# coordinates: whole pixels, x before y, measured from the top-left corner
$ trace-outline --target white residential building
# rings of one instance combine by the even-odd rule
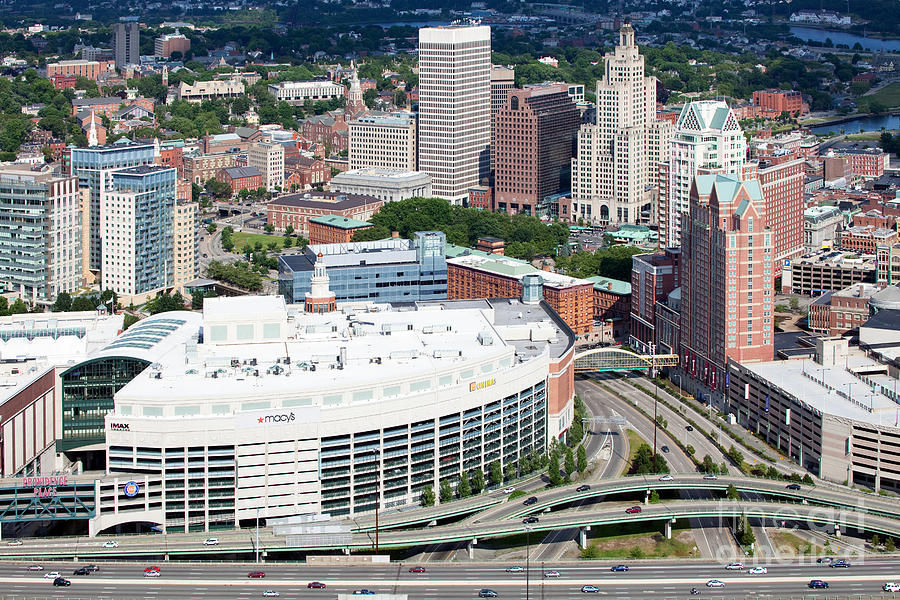
[[[307,101],[329,100],[345,96],[346,89],[343,85],[330,81],[292,81],[268,85],[269,92],[278,100],[283,100],[293,105],[302,105]]]
[[[468,197],[468,189],[488,176],[490,162],[491,112],[490,57],[491,50],[490,27],[477,25],[453,25],[444,27],[422,28],[419,32],[419,168],[431,176],[434,195],[457,205]]]
[[[368,114],[349,122],[349,147],[348,156],[350,169],[381,168],[408,171],[415,171],[417,167],[417,131],[416,114],[409,112],[395,112],[387,114]]]
[[[230,79],[209,81],[197,81],[194,85],[189,85],[183,81],[179,84],[177,92],[177,98],[182,100],[194,102],[200,102],[211,99],[242,96],[246,93],[244,83],[239,77]]]
[[[656,118],[656,77],[644,77],[644,57],[639,53],[634,30],[628,23],[620,28],[620,42],[613,52],[605,56],[605,75],[597,84],[597,118],[595,123],[583,125],[579,132],[577,157],[572,160],[572,218],[601,223],[650,223],[653,219],[652,205],[656,168],[653,157],[658,156],[667,141],[671,125]]]
[[[284,154],[284,146],[278,143],[270,142],[257,142],[250,145],[248,155],[248,166],[255,167],[259,170],[263,177],[263,183],[268,191],[275,191],[278,187],[283,189],[284,183],[285,159]]]
[[[676,123],[667,158],[660,162],[659,237],[661,247],[679,246],[681,239],[681,215],[689,210],[689,198],[691,186],[695,176],[701,172],[742,175],[746,152],[746,141],[734,113],[724,101],[711,100],[688,103],[683,109]]]
[[[366,168],[341,172],[332,178],[329,183],[330,190],[346,194],[355,194],[375,197],[385,202],[396,201],[414,197],[432,197],[431,179],[428,174],[420,171],[411,171],[376,168]]]

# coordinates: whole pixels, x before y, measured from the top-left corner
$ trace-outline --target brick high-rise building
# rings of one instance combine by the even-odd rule
[[[580,112],[568,94],[568,86],[564,84],[533,85],[521,90],[509,90],[506,100],[494,119],[496,148],[494,166],[495,170],[494,205],[496,210],[513,214],[521,213],[534,215],[543,198],[558,192],[567,182],[574,149],[574,142],[580,123]]]
[[[115,23],[113,31],[114,34],[113,41],[116,68],[121,68],[127,65],[140,63],[139,43],[139,25],[136,21],[126,23]]]
[[[509,91],[515,87],[515,71],[512,66],[492,65],[490,76],[491,110],[491,160],[490,167],[493,172],[496,146],[496,140],[495,135],[496,131],[495,120],[497,114],[506,101]]]
[[[804,253],[804,181],[803,160],[795,153],[787,153],[782,155],[773,156],[759,162],[756,176],[760,183],[766,203],[767,225],[773,232],[773,270],[776,275],[780,273],[785,260],[790,260]]]
[[[768,90],[759,90],[752,93],[752,104],[777,113],[787,112],[796,117],[801,115],[802,107],[802,97],[800,91]]]
[[[710,100],[689,103],[682,109],[669,145],[669,152],[659,170],[659,243],[661,248],[680,245],[682,214],[688,211],[690,190],[697,173],[708,172],[742,175],[746,150],[746,142],[735,115],[725,102]]]
[[[165,34],[155,39],[154,44],[154,55],[159,58],[167,59],[171,56],[173,52],[179,52],[182,58],[190,49],[190,39],[177,31],[173,34]]]
[[[491,126],[490,117],[490,57],[491,49],[490,26],[451,25],[444,27],[423,28],[419,30],[419,169],[428,173],[432,179],[433,195],[460,205],[468,196],[468,189],[479,184],[489,175]]]
[[[682,367],[687,373],[713,390],[724,390],[726,361],[772,361],[774,356],[772,303],[773,285],[773,233],[767,223],[766,204],[759,181],[743,181],[733,175],[698,175],[691,187],[689,211],[683,219],[680,274],[682,286],[680,324]]]
[[[577,157],[572,160],[572,218],[603,223],[649,223],[652,219],[652,189],[656,182],[657,163],[671,131],[671,124],[656,118],[656,77],[644,77],[644,57],[639,54],[632,25],[624,24],[620,31],[620,42],[613,52],[605,56],[605,75],[597,84],[597,117],[595,122],[583,125],[579,131]]]

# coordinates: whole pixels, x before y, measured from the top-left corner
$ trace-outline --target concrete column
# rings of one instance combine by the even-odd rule
[[[474,547],[477,543],[477,539],[473,538],[467,545],[467,550],[468,556],[470,560],[474,560]]]
[[[649,503],[649,498],[651,493],[650,489],[646,490],[645,495],[644,502],[643,500],[644,505],[648,505]]]
[[[262,550],[260,553],[260,561],[261,563],[265,563],[266,562],[267,552],[266,550]]]
[[[674,521],[674,519],[667,519],[664,523],[664,529],[665,539],[672,539],[672,524]]]
[[[834,529],[834,536],[838,538],[842,537],[841,536],[840,526],[839,524],[835,524]]]
[[[349,556],[350,554],[350,549],[347,547],[346,546],[343,550],[344,555]]]
[[[590,531],[590,526],[586,526],[579,529],[579,538],[578,543],[580,548],[587,548],[587,532]]]
[[[164,556],[164,561],[167,562],[170,560],[169,554],[167,553],[165,553]]]

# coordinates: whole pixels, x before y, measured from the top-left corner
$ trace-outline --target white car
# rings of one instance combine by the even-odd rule
[[[510,494],[514,492],[516,488],[512,487],[507,487],[502,490],[505,494]]]
[[[714,474],[705,474],[703,477],[704,480],[717,480],[717,476]]]
[[[105,548],[118,548],[119,546],[118,542],[114,541],[108,541],[103,544],[104,549]]]
[[[45,573],[44,578],[47,579],[55,579],[59,577],[60,577],[60,573],[55,571]]]
[[[706,586],[712,588],[723,588],[725,587],[725,583],[720,580],[713,579],[706,582]]]
[[[157,570],[146,571],[145,569],[144,576],[145,577],[161,577],[161,572]]]
[[[525,571],[524,567],[520,566],[521,565],[517,565],[515,566],[508,567],[504,570],[509,573],[520,573]]]
[[[276,597],[280,596],[279,592],[272,590],[267,590],[262,593],[263,597]]]
[[[27,567],[27,570],[32,571],[40,571],[44,568],[40,565],[34,564]]]
[[[219,544],[219,540],[216,538],[209,538],[205,540],[204,539],[203,545],[208,546],[216,546]]]
[[[883,591],[888,592],[896,592],[900,591],[900,584],[893,582],[886,582],[882,587]]]
[[[12,540],[7,543],[7,546],[22,546],[23,542],[20,540]]]
[[[756,567],[750,568],[748,571],[749,574],[767,574],[767,567],[757,566]]]
[[[743,570],[744,566],[741,562],[734,562],[727,565],[725,566],[726,570]]]
[[[659,481],[667,482],[670,481],[674,481],[674,477],[673,476],[669,474],[665,474],[659,478]]]
[[[561,575],[559,571],[555,570],[544,571],[544,577],[547,578],[557,578],[561,577]]]

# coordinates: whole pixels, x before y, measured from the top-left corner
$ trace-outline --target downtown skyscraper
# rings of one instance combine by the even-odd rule
[[[633,27],[626,23],[620,30],[620,42],[613,52],[605,56],[605,75],[596,83],[597,107],[596,122],[581,126],[578,136],[577,157],[572,160],[572,218],[605,224],[618,223],[648,223],[652,221],[653,186],[656,182],[657,163],[661,160],[671,131],[671,124],[656,118],[656,77],[644,77],[644,57],[639,54]]]
[[[489,175],[491,130],[491,53],[490,26],[456,24],[444,27],[423,28],[419,31],[419,169],[431,175],[434,196],[443,198],[454,204],[461,204],[468,195],[468,189],[477,185]]]

